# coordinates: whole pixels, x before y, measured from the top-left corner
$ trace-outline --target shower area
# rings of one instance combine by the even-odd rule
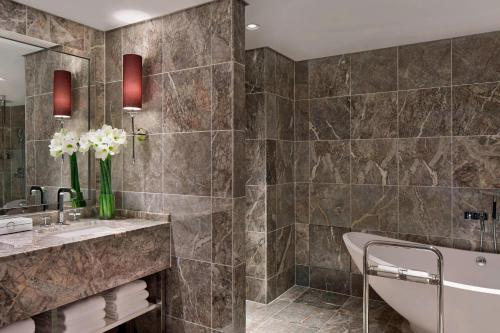
[[[8,101],[6,96],[2,95],[0,98],[0,207],[7,207],[11,205],[19,206],[19,201],[25,199],[25,144],[24,140],[25,122],[25,105],[11,105]]]

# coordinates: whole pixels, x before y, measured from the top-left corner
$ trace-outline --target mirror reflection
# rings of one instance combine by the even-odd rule
[[[89,129],[89,63],[88,59],[6,39],[0,37],[0,125],[0,214],[14,214],[20,212],[54,209],[57,202],[57,189],[61,187],[71,187],[70,159],[66,156],[54,158],[50,155],[49,144],[55,133],[64,128],[79,134]],[[67,86],[62,85],[66,92],[67,115],[57,118],[59,98],[54,96],[56,74],[65,71],[68,75]],[[89,154],[77,154],[80,184],[85,199],[89,197]]]

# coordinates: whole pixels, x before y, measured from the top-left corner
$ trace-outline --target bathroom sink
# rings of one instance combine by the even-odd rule
[[[68,231],[54,234],[55,237],[68,238],[86,237],[91,236],[102,236],[114,233],[117,230],[112,228],[104,226],[101,226],[97,227],[93,227],[76,230]]]

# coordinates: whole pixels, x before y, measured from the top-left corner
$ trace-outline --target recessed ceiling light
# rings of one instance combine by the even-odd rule
[[[257,30],[261,27],[257,24],[253,23],[250,23],[246,25],[247,30]]]
[[[0,81],[6,81],[4,78],[0,77]]]
[[[148,14],[144,12],[137,10],[121,10],[119,11],[118,11],[113,14],[114,18],[124,23],[129,24],[130,24],[146,20],[151,18],[151,15]]]

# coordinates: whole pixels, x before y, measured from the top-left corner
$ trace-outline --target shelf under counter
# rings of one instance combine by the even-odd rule
[[[94,333],[104,333],[123,324],[128,322],[145,314],[149,312],[162,310],[161,309],[161,303],[149,303],[151,304],[147,307],[134,313],[127,316],[118,320],[114,320],[106,317],[105,319],[106,323],[106,326],[100,329],[93,332]]]

